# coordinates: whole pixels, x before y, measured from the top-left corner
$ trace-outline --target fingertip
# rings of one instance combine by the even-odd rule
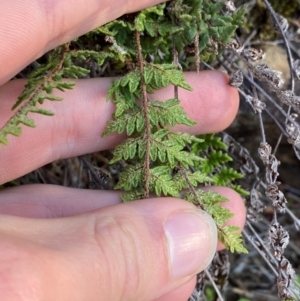
[[[235,191],[234,190],[227,187],[206,187],[202,189],[205,190],[210,190],[218,193],[228,199],[228,202],[221,203],[222,207],[229,209],[234,215],[233,217],[226,221],[225,225],[231,225],[239,227],[241,232],[245,224],[246,218],[246,210],[245,203],[241,196]],[[224,245],[222,243],[218,242],[217,250],[220,250],[224,249]]]
[[[227,221],[226,224],[235,225],[241,228],[241,229],[244,227],[246,219],[246,211],[245,202],[240,195],[235,191],[234,190],[227,187],[216,187],[216,189],[220,189],[220,194],[224,195],[229,201],[222,204],[223,207],[228,209],[234,213],[234,216]]]
[[[185,80],[192,86],[193,90],[192,94],[189,92],[181,90],[179,92],[179,97],[181,101],[181,105],[186,109],[189,117],[197,122],[197,124],[194,128],[194,134],[211,133],[223,130],[229,126],[233,121],[237,113],[239,106],[239,97],[237,89],[233,88],[228,84],[229,80],[228,76],[224,72],[207,70],[200,73],[199,75],[194,72],[189,72],[185,73]]]

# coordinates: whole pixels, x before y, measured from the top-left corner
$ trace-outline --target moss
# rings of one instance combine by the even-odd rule
[[[280,35],[275,31],[269,15],[267,11],[263,0],[258,0],[253,8],[247,13],[246,20],[247,20],[241,28],[241,31],[246,34],[250,34],[255,30],[257,30],[256,38],[260,40],[273,40],[279,38]],[[297,0],[290,0],[286,1],[278,0],[270,0],[270,3],[273,7],[275,11],[283,16],[289,20],[298,16],[299,16],[300,12],[299,4]],[[247,4],[245,1],[243,4]]]
[[[270,2],[273,7],[275,11],[287,18],[292,18],[298,16],[300,11],[299,8],[299,2],[296,0],[290,0],[286,1],[278,0],[270,0]],[[262,0],[259,0],[259,2],[262,2]]]

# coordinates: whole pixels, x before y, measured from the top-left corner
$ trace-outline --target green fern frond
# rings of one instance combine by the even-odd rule
[[[244,189],[239,185],[234,184],[230,183],[229,185],[228,183],[228,187],[229,187],[234,190],[242,196],[244,196],[245,197],[250,195],[250,193]]]
[[[12,109],[16,111],[11,119],[7,121],[5,125],[0,130],[0,144],[8,144],[7,136],[9,135],[20,136],[22,132],[21,124],[31,127],[35,127],[35,121],[27,116],[28,112],[51,116],[53,115],[53,113],[42,108],[37,107],[37,104],[43,104],[45,100],[56,101],[61,101],[63,97],[59,97],[53,94],[55,90],[59,90],[63,92],[74,87],[75,83],[66,80],[66,78],[75,78],[75,79],[86,76],[90,71],[87,69],[74,65],[73,59],[81,60],[85,60],[89,58],[96,60],[99,65],[103,64],[106,59],[113,56],[112,54],[105,52],[100,52],[85,50],[69,50],[69,43],[64,46],[59,47],[50,53],[47,62],[39,66],[28,76],[28,80],[23,91],[18,98]]]
[[[214,181],[216,185],[225,186],[235,180],[240,179],[244,176],[243,175],[232,168],[224,167],[214,176]]]
[[[147,95],[171,85],[188,90],[192,89],[186,82],[182,71],[174,62],[171,54],[174,46],[178,53],[194,43],[195,37],[199,36],[200,59],[210,59],[216,55],[216,51],[209,51],[216,44],[221,48],[232,36],[243,15],[240,10],[235,14],[224,16],[221,11],[225,4],[221,3],[212,4],[209,0],[175,0],[140,12],[133,17],[123,18],[112,22],[96,30],[94,34],[112,36],[118,47],[127,47],[130,59],[133,63],[133,68],[123,76],[113,81],[107,95],[107,100],[113,101],[116,106],[116,110],[103,135],[107,135],[114,132],[125,133],[129,136],[125,141],[115,148],[111,163],[126,162],[126,166],[121,173],[116,189],[122,189],[126,191],[122,197],[124,201],[129,201],[147,196],[150,191],[159,196],[173,196],[178,197],[184,189],[189,190],[185,198],[208,212],[214,219],[217,225],[220,238],[227,247],[232,243],[231,250],[244,251],[241,239],[235,228],[224,226],[225,222],[232,217],[232,213],[220,205],[227,200],[216,194],[197,190],[197,186],[205,184],[230,185],[239,191],[244,192],[239,186],[234,186],[233,181],[242,176],[226,165],[233,159],[227,154],[227,146],[216,135],[205,135],[198,138],[188,134],[170,132],[170,128],[178,124],[192,126],[196,123],[190,119],[180,105],[179,99],[175,97],[164,101],[149,100]],[[164,61],[160,59],[159,52],[164,52]],[[143,59],[151,55],[151,61]],[[145,195],[144,190],[149,190]],[[136,45],[132,43],[135,39]]]
[[[172,169],[170,166],[166,165],[163,165],[152,168],[150,171],[150,186],[151,190],[153,190],[157,196],[163,196],[161,195],[168,196],[179,197],[179,194],[178,189],[173,181],[171,171],[172,173]]]
[[[190,192],[185,195],[185,199],[200,207],[212,216],[212,217],[216,223],[218,231],[218,235],[219,239],[224,245],[228,249],[232,252],[245,253],[249,253],[243,245],[243,242],[239,227],[228,225],[224,225],[227,220],[234,216],[229,210],[221,206],[222,202],[227,202],[228,200],[216,193],[210,191],[206,192],[199,190],[197,192],[197,196]]]
[[[227,145],[223,142],[221,138],[213,134],[208,134],[206,135],[201,135],[201,139],[205,142],[204,143],[198,144],[199,143],[195,143],[192,145],[192,149],[193,153],[198,154],[203,151],[205,151],[209,149],[210,147],[214,149],[215,150],[227,150]]]
[[[138,164],[132,165],[128,164],[125,168],[120,175],[119,181],[117,185],[116,184],[115,189],[122,189],[126,191],[132,190],[132,189],[137,187],[142,183],[143,173],[143,166],[142,164]]]
[[[232,159],[226,152],[214,150],[210,152],[206,159],[203,160],[200,165],[201,171],[202,169],[204,173],[211,174],[214,170],[216,168],[224,164],[225,163],[232,161]]]
[[[236,180],[242,179],[243,175],[230,167],[230,162],[232,162],[232,158],[228,155],[227,150],[227,145],[223,142],[221,138],[213,134],[207,135],[201,135],[202,142],[200,143],[197,141],[191,143],[191,150],[193,154],[200,156],[204,159],[199,162],[195,162],[195,164],[203,173],[208,175],[212,177],[212,181],[215,185],[226,186],[230,187],[243,196],[247,196],[249,193],[236,184]]]
[[[199,186],[201,184],[213,182],[213,179],[211,178],[199,171],[192,172],[187,170],[184,174],[179,170],[174,177],[173,181],[175,182],[177,187],[178,187],[179,191],[181,191],[185,189],[188,189],[190,185],[194,186],[195,187]]]
[[[247,249],[243,246],[243,240],[241,234],[239,233],[240,229],[239,227],[233,226],[224,226],[219,233],[219,237],[220,241],[224,244],[225,247],[233,253],[234,252],[243,253],[247,254],[248,253]]]

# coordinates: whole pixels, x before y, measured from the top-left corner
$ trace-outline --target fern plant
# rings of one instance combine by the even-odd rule
[[[286,46],[291,70],[291,88],[285,92],[281,86],[282,80],[279,72],[264,64],[257,64],[264,56],[263,51],[246,46],[237,36],[232,40],[235,31],[243,22],[244,9],[234,10],[233,1],[195,0],[174,0],[139,12],[125,15],[51,52],[34,64],[38,66],[29,77],[27,85],[14,107],[15,114],[0,131],[0,144],[8,144],[8,135],[21,135],[22,125],[34,127],[34,120],[28,117],[29,112],[50,115],[54,114],[37,105],[47,100],[58,101],[62,99],[54,95],[55,90],[71,89],[74,85],[68,78],[92,77],[95,70],[106,76],[116,76],[107,93],[107,101],[114,102],[116,109],[103,135],[118,132],[127,138],[114,149],[111,161],[121,171],[115,188],[123,191],[122,199],[127,202],[155,195],[181,197],[208,212],[214,219],[217,225],[220,239],[230,251],[246,252],[238,228],[224,225],[233,214],[220,205],[227,200],[215,193],[199,190],[201,186],[218,185],[231,187],[244,196],[248,193],[235,182],[243,176],[250,183],[251,191],[248,200],[247,224],[243,232],[246,239],[262,256],[277,279],[278,294],[282,300],[298,300],[299,293],[294,287],[294,271],[283,253],[288,243],[287,231],[278,223],[277,216],[285,211],[299,229],[300,221],[287,206],[287,200],[278,186],[279,162],[275,156],[279,142],[274,150],[267,141],[263,125],[262,114],[267,113],[275,120],[282,133],[293,146],[296,156],[300,159],[299,126],[296,113],[290,114],[291,108],[299,114],[299,98],[295,93],[295,80],[300,78],[300,62],[292,55],[286,33],[288,21],[274,12],[267,0],[257,1],[257,6],[269,12],[275,30],[280,31]],[[199,70],[200,62],[207,67],[220,58],[219,62],[231,75],[230,85],[237,87],[258,116],[262,137],[259,154],[266,168],[265,176],[261,176],[251,154],[227,134],[222,138],[230,146],[229,150],[219,137],[215,135],[194,136],[173,131],[173,127],[179,124],[192,126],[196,123],[188,117],[180,105],[179,89],[192,90],[184,79],[183,70]],[[189,300],[199,300],[199,291],[204,291],[207,279],[222,289],[229,274],[227,252],[217,252],[210,268],[198,275],[196,290]],[[251,225],[250,220],[256,223],[268,199],[273,205],[273,222],[268,226],[267,245]],[[148,95],[169,85],[174,85],[174,96],[159,102]],[[286,119],[281,125],[261,98],[262,94],[269,104],[273,104]],[[275,93],[270,97],[264,88],[257,84],[256,80],[263,82]],[[266,200],[260,200],[258,186],[265,192]],[[99,171],[96,167],[90,181],[97,180]],[[243,76],[250,84],[242,86]],[[241,69],[237,61],[243,62],[245,69]],[[245,22],[242,29],[253,25]],[[285,105],[290,106],[287,112],[283,111]],[[237,164],[243,174],[236,171]],[[85,161],[91,171],[93,166]],[[242,274],[249,274],[245,268]],[[221,58],[222,48],[226,49]],[[241,261],[245,257],[237,256]],[[280,2],[273,0],[274,5]],[[278,104],[274,99],[277,95]]]
[[[114,132],[126,133],[127,139],[115,148],[111,163],[122,161],[125,167],[115,188],[123,190],[122,200],[129,201],[149,197],[150,192],[159,196],[181,197],[205,210],[215,219],[219,233],[219,238],[228,249],[239,252],[247,252],[242,243],[242,238],[237,227],[223,225],[233,214],[220,205],[226,200],[218,194],[199,190],[199,185],[215,184],[232,186],[240,192],[245,193],[239,186],[233,186],[232,182],[241,177],[239,173],[224,165],[232,159],[226,153],[225,146],[219,139],[211,135],[200,138],[186,133],[175,133],[170,128],[178,124],[193,126],[195,122],[189,119],[181,106],[178,96],[178,88],[192,90],[184,80],[183,69],[189,69],[196,65],[198,71],[200,61],[213,61],[220,53],[219,49],[229,43],[235,31],[242,22],[244,12],[242,8],[234,13],[224,14],[224,4],[220,2],[215,3],[209,0],[176,0],[144,10],[138,13],[127,15],[100,27],[74,42],[57,48],[48,57],[48,62],[39,66],[29,77],[25,89],[14,106],[16,113],[0,131],[0,143],[8,144],[7,134],[18,136],[22,133],[20,123],[34,128],[34,120],[26,115],[31,112],[52,116],[52,112],[36,107],[38,103],[42,104],[45,100],[58,101],[62,99],[53,95],[53,90],[58,89],[62,91],[73,88],[74,84],[64,78],[76,78],[86,76],[90,70],[77,65],[88,58],[100,66],[109,62],[122,77],[114,80],[108,91],[107,100],[115,102],[116,110],[103,135],[108,135]],[[174,97],[165,101],[149,100],[148,95],[171,84],[175,87]],[[96,39],[103,44],[101,51],[78,49],[84,39]]]
[[[224,149],[226,146],[212,136],[208,136],[204,139],[187,134],[173,132],[170,128],[178,124],[190,126],[196,124],[185,115],[178,98],[178,88],[192,90],[184,79],[180,58],[170,54],[181,53],[188,47],[193,48],[193,57],[196,64],[201,60],[215,59],[218,48],[229,42],[235,30],[241,21],[243,10],[239,11],[235,14],[226,16],[222,13],[223,3],[211,3],[211,1],[193,1],[174,1],[169,4],[163,4],[143,11],[133,16],[114,21],[97,30],[96,33],[104,33],[110,37],[105,39],[111,41],[114,47],[125,57],[124,61],[130,59],[132,70],[122,77],[113,82],[108,92],[107,100],[112,100],[116,106],[116,110],[104,133],[106,135],[116,132],[121,133],[125,132],[128,138],[115,149],[111,163],[122,161],[125,167],[115,188],[124,190],[122,200],[127,201],[149,197],[150,192],[160,196],[182,197],[208,212],[215,219],[219,233],[219,238],[230,251],[246,252],[237,227],[223,225],[232,216],[231,212],[220,205],[225,199],[212,192],[205,193],[196,187],[206,184],[228,185],[242,175],[230,168],[222,166],[232,159],[218,148]],[[148,95],[171,84],[175,86],[174,98],[163,101],[149,100]],[[159,50],[164,52],[163,62],[159,55]],[[125,42],[132,41],[132,45]],[[205,155],[208,149],[212,150]]]

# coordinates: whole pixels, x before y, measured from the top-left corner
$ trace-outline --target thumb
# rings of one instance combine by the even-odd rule
[[[7,279],[20,279],[20,284],[9,285],[19,291],[25,290],[29,293],[28,286],[35,295],[30,300],[85,300],[89,301],[110,300],[154,300],[181,286],[190,280],[210,263],[216,250],[217,242],[217,232],[215,224],[209,215],[183,200],[170,198],[157,198],[110,206],[79,216],[48,220],[11,217],[3,217],[2,225],[5,225],[6,230],[1,226],[0,231],[5,234],[10,233],[11,240],[15,242],[19,234],[23,236],[18,243],[6,243],[7,253],[5,257],[6,263],[10,260],[18,263],[5,264]],[[21,252],[20,258],[16,261],[16,254]],[[7,246],[16,249],[9,251]],[[0,263],[0,275],[3,272]],[[21,273],[27,277],[18,277]],[[1,240],[0,245],[7,240]],[[11,260],[8,254],[13,254]]]

